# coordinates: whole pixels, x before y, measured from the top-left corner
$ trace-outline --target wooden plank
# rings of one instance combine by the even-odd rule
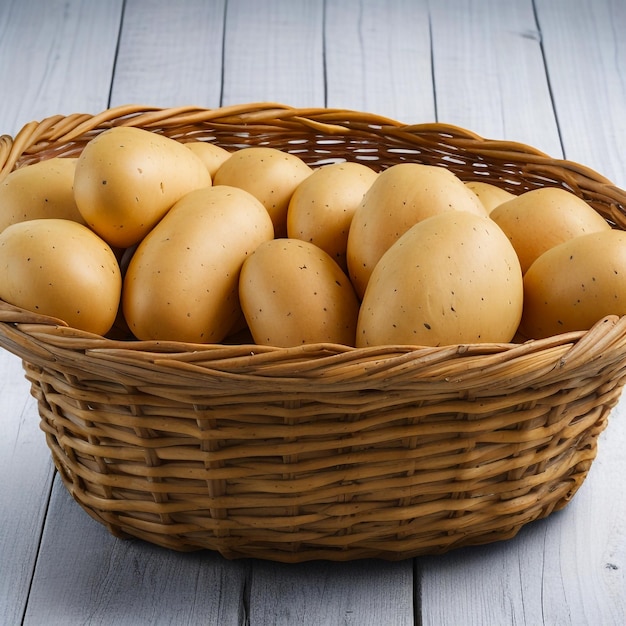
[[[537,16],[543,35],[543,46],[546,54],[547,68],[564,145],[566,157],[598,170],[620,187],[626,188],[626,164],[623,148],[626,142],[626,119],[624,113],[624,102],[626,98],[626,83],[624,79],[624,69],[626,62],[626,45],[623,34],[626,24],[626,3],[614,0],[537,0]]]
[[[60,113],[67,114],[80,111],[97,112],[106,107],[122,2],[92,3],[88,0],[54,0],[44,3],[33,0],[15,0],[0,3],[0,83],[4,86],[0,106],[0,132],[13,135],[27,122]],[[35,402],[31,399],[19,360],[4,351],[0,355],[0,395],[2,410],[0,425],[0,521],[0,624],[20,624],[28,599],[28,593],[50,492],[53,469],[43,433],[39,429]]]
[[[112,106],[131,103],[168,107],[184,105],[194,105],[212,108],[219,106],[221,94],[223,29],[225,0],[206,2],[202,0],[188,0],[184,2],[174,3],[169,0],[128,0],[126,4],[111,99]]]
[[[615,496],[623,489],[625,472],[623,451],[626,444],[626,403],[623,399],[613,413],[609,426],[601,437],[598,456],[587,479],[570,504],[562,511],[524,528],[516,538],[508,542],[454,552],[443,557],[420,559],[423,624],[502,624],[506,623],[551,624],[622,624],[625,618],[626,511],[622,499]],[[598,85],[616,85],[620,82],[618,56],[612,63],[606,62],[620,47],[618,31],[605,19],[601,28],[598,16],[612,14],[617,19],[615,4],[607,0],[593,1],[593,12],[597,19],[593,43],[581,44],[584,23],[591,19],[591,2],[550,2],[537,2],[537,14],[552,91],[535,102],[536,111],[547,111],[547,102],[552,97],[566,156],[587,154],[600,170],[617,168],[623,137],[619,132],[606,135],[595,152],[587,152],[600,125],[607,129],[622,126],[626,111],[623,98],[613,99],[601,111],[602,122],[584,126],[584,112],[598,110],[599,95],[592,88],[578,89],[587,76],[597,73]],[[473,90],[466,89],[465,111],[456,108],[456,123],[477,129],[493,124],[490,100],[509,101],[500,119],[518,119],[519,129],[512,135],[508,127],[502,126],[502,132],[552,153],[546,141],[555,142],[553,129],[547,139],[545,125],[536,124],[527,110],[531,105],[526,94],[531,89],[516,71],[519,102],[507,100],[490,90],[494,84],[488,75],[481,81],[477,70]],[[436,80],[440,118],[444,99],[452,101],[456,84],[463,75],[449,74],[446,84]],[[469,23],[482,24],[484,20],[499,20],[500,11],[492,4],[489,18],[475,14],[481,5],[476,3]],[[478,38],[479,30],[463,34],[464,30],[454,30],[456,46],[469,50],[468,38]],[[516,67],[530,67],[530,62],[508,56],[502,52],[501,67],[511,62]],[[507,77],[500,68],[495,74]],[[481,122],[479,114],[490,118]],[[462,54],[449,52],[458,59]]]
[[[106,529],[87,515],[71,498],[58,477],[55,481],[48,519],[42,541],[41,552],[47,558],[39,558],[24,624],[70,626],[77,624],[135,625],[162,624],[214,624],[238,626],[243,623],[244,607],[242,599],[248,567],[245,561],[228,561],[217,555],[204,552],[181,553],[168,550],[137,540],[121,540],[110,535]]]
[[[323,3],[318,0],[268,0],[260,4],[254,0],[230,0],[227,6],[225,25],[223,92],[222,104],[226,105],[261,101],[276,102],[298,107],[324,106],[323,39]]]
[[[610,0],[537,1],[537,17],[541,27],[547,68],[566,157],[594,168],[621,186],[626,186],[623,151],[626,134],[626,103],[624,97],[623,67],[626,62],[626,48],[621,33],[626,23],[626,4]],[[573,623],[623,624],[626,619],[626,503],[620,495],[626,486],[626,396],[611,415],[608,427],[601,437],[598,454],[587,480],[554,529],[554,546],[546,559],[547,568],[567,572],[561,593],[570,607]],[[556,595],[546,595],[554,608],[561,599],[557,589]]]
[[[271,0],[262,4],[238,0],[227,5],[225,42],[224,104],[267,100],[283,102],[295,106],[324,106],[322,34],[322,2],[292,2]],[[251,624],[290,624],[413,624],[412,587],[412,563],[376,564],[370,562],[349,564],[323,562],[298,565],[288,565],[251,560],[252,571],[249,600]],[[325,51],[334,50],[335,60],[327,64],[328,78],[336,84],[342,80],[336,57],[340,48],[336,39],[343,37],[345,29],[355,32],[355,21],[336,3],[330,10],[338,12],[326,20]],[[381,6],[368,2],[368,24],[381,15]],[[356,108],[366,106],[359,91],[351,101]],[[329,99],[328,106],[347,106],[346,102],[340,103]],[[369,75],[374,79],[379,74],[376,67]],[[388,36],[383,23],[378,30]],[[338,21],[329,27],[329,19]],[[367,54],[364,49],[355,54]],[[374,87],[369,93],[378,94]]]
[[[555,157],[561,157],[561,146],[542,55],[540,39],[531,0],[484,0],[478,3],[467,0],[444,0],[430,4],[431,12],[433,57],[438,121],[462,126],[485,137],[517,141],[531,145]]]
[[[374,626],[387,625],[400,626],[413,624],[412,583],[413,579],[412,562],[408,560],[396,563],[373,560],[364,560],[344,563],[314,562],[287,566],[260,562],[255,564],[251,578],[250,613],[250,623],[258,625],[293,626],[327,626],[352,624],[360,626]]]
[[[3,96],[0,100],[0,133],[15,134],[25,123],[52,115],[81,112],[96,113],[106,108],[120,21],[122,0],[94,3],[89,0],[52,0],[45,2],[34,0],[10,0],[1,3],[0,14],[0,82],[3,86]],[[5,97],[8,89],[12,97]]]
[[[393,0],[383,3],[376,0],[332,0],[327,3],[325,19],[325,53],[327,96],[326,106],[367,111],[409,123],[432,122],[436,117],[432,71],[428,2],[424,0]]]
[[[24,377],[20,359],[3,351],[0,354],[0,391],[1,405],[0,428],[0,539],[0,624],[16,624],[20,623],[28,598],[27,594],[36,557],[53,474],[53,468],[43,434],[40,430],[36,403],[29,393],[29,385]]]

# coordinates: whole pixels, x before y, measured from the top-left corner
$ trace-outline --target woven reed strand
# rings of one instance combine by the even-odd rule
[[[282,349],[249,345],[201,346],[162,342],[128,342],[90,335],[0,302],[0,345],[23,359],[51,454],[67,489],[86,511],[117,536],[133,536],[176,550],[212,549],[230,558],[251,557],[290,562],[318,559],[403,558],[511,538],[524,525],[564,507],[582,483],[597,452],[597,439],[621,393],[626,373],[626,318],[606,317],[591,330],[520,344],[478,344],[432,348],[397,346],[357,349],[328,344]],[[269,102],[218,109],[121,107],[95,115],[57,116],[25,126],[15,138],[0,137],[0,180],[13,169],[41,159],[79,154],[88,140],[112,125],[126,124],[152,130],[182,141],[205,139],[231,149],[252,145],[269,145],[296,153],[312,165],[346,159],[362,161],[379,170],[404,160],[445,166],[465,180],[486,180],[517,193],[546,185],[563,186],[584,198],[616,228],[623,228],[626,194],[597,173],[573,162],[555,160],[523,144],[487,140],[461,128],[439,124],[409,126],[366,113],[324,109],[294,109]]]

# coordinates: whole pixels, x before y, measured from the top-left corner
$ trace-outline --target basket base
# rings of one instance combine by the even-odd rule
[[[408,518],[402,523],[382,523],[367,536],[349,530],[331,535],[316,535],[305,528],[294,528],[289,532],[270,531],[264,528],[244,529],[237,533],[219,533],[203,528],[197,522],[194,529],[189,528],[189,523],[156,521],[145,518],[139,519],[127,511],[118,511],[124,508],[124,501],[108,502],[106,509],[97,509],[81,500],[82,494],[76,490],[62,463],[55,459],[55,463],[67,490],[88,515],[106,528],[111,535],[123,540],[137,539],[177,552],[213,551],[230,560],[252,558],[285,563],[296,563],[321,560],[338,562],[365,559],[378,559],[388,561],[398,561],[415,557],[440,555],[456,549],[505,541],[514,538],[525,525],[544,518],[564,508],[571,500],[587,475],[587,471],[581,467],[558,487],[548,486],[542,494],[533,493],[502,501],[501,515],[496,515],[492,507],[490,514],[452,511],[446,514],[440,512],[432,519]]]

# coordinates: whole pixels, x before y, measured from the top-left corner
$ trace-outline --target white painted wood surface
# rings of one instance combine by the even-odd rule
[[[594,168],[626,187],[626,46],[622,35],[626,21],[626,2],[614,0],[185,0],[175,3],[162,0],[1,0],[0,5],[0,133],[14,134],[25,122],[58,113],[93,112],[127,102],[168,106],[187,104],[206,106],[268,100],[300,106],[344,107],[375,112],[408,122],[441,121],[462,125],[486,136],[524,141],[558,157],[564,155]],[[623,401],[614,412],[587,481],[565,510],[526,527],[511,541],[398,563],[363,562],[286,565],[249,560],[231,562],[211,553],[177,554],[140,542],[115,539],[73,502],[54,474],[18,359],[0,352],[0,625],[79,624],[252,624],[493,625],[626,624],[626,405]]]

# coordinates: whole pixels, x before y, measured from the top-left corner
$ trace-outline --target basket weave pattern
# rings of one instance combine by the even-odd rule
[[[597,452],[597,439],[621,393],[626,374],[626,318],[606,317],[589,330],[518,344],[474,344],[435,348],[392,346],[359,349],[319,344],[286,349],[246,345],[192,345],[162,342],[128,342],[91,335],[0,302],[0,345],[22,358],[54,462],[67,489],[86,511],[117,536],[133,536],[176,550],[212,549],[229,558],[252,557],[291,562],[315,559],[403,558],[510,538],[524,525],[565,506],[582,483]],[[78,155],[88,140],[112,125],[127,123],[185,141],[205,138],[229,149],[265,144],[291,151],[313,165],[338,159],[359,160],[379,169],[405,160],[447,166],[463,178],[490,181],[516,193],[545,185],[564,186],[581,196],[617,228],[624,228],[626,194],[594,171],[569,161],[557,161],[523,144],[485,140],[465,130],[440,124],[410,126],[364,113],[325,109],[298,109],[263,103],[221,109],[120,107],[96,115],[57,116],[25,127],[16,137],[0,139],[0,180],[16,167],[57,155]]]

